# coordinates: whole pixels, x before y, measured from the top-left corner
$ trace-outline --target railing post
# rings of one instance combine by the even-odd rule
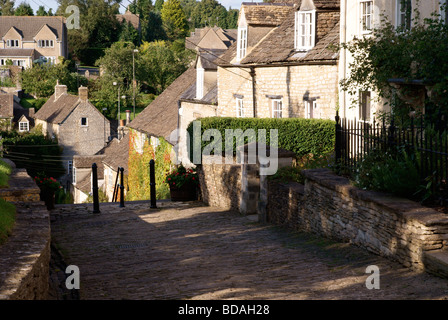
[[[124,169],[122,166],[120,169],[120,176],[121,174],[120,181],[120,203],[119,207],[123,207],[125,206],[124,203]]]
[[[337,110],[335,120],[336,121],[335,128],[335,156],[336,164],[339,164],[341,159],[341,153],[342,149],[341,142],[341,129],[340,118]]]
[[[389,134],[387,143],[389,148],[393,146],[395,143],[395,128],[396,130],[394,116],[392,115],[391,123],[389,129]]]
[[[150,208],[157,208],[156,203],[156,194],[155,171],[155,161],[152,159],[151,158],[149,165],[150,163],[150,199],[151,203]]]
[[[99,206],[98,184],[97,166],[96,163],[93,163],[92,166],[92,184],[93,204],[93,213],[100,213]]]

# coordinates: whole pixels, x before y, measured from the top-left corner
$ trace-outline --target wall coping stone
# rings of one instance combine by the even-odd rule
[[[407,220],[413,220],[419,222],[428,227],[435,226],[448,225],[448,215],[439,212],[433,209],[425,207],[414,201],[392,195],[385,193],[372,191],[362,190],[352,185],[347,178],[337,175],[328,169],[311,169],[302,171],[306,179],[316,182],[330,189],[359,200],[372,202],[376,205],[388,209]]]

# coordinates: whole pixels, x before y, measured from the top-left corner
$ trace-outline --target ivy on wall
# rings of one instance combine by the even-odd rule
[[[150,200],[150,187],[149,164],[150,160],[154,159],[155,163],[156,195],[156,199],[166,199],[170,198],[169,187],[164,181],[166,176],[169,172],[171,167],[171,160],[170,155],[173,147],[163,138],[159,138],[159,142],[154,152],[154,146],[150,144],[149,139],[145,139],[141,154],[136,149],[140,143],[137,131],[130,129],[128,171],[128,187],[127,198],[129,201],[142,200]]]

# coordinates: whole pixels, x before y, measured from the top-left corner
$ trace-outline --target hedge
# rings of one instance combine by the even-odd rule
[[[266,143],[270,145],[270,129],[278,129],[278,147],[294,152],[299,157],[306,155],[310,153],[317,156],[326,155],[334,151],[335,137],[335,122],[331,120],[317,119],[289,118],[280,119],[264,118],[240,118],[220,117],[200,118],[201,137],[207,129],[217,129],[220,133],[222,137],[222,150],[224,153],[225,147],[225,129],[240,129],[244,132],[248,129],[253,129],[257,135],[257,142],[259,129],[266,129]],[[193,122],[191,122],[187,129],[191,139],[189,154],[191,160],[193,146],[199,141],[194,141],[193,130]],[[211,144],[211,141],[201,141],[202,149],[206,146]],[[237,139],[233,139],[233,149],[235,155]],[[252,142],[246,136],[244,143]]]

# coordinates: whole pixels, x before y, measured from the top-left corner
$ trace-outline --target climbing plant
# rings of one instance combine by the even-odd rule
[[[130,133],[129,146],[128,175],[128,188],[127,198],[129,201],[142,200],[146,200],[150,199],[150,187],[149,164],[150,160],[154,159],[155,163],[156,197],[158,199],[165,199],[169,198],[169,187],[165,182],[165,177],[169,172],[171,164],[171,160],[170,156],[172,147],[165,139],[161,138],[158,139],[159,142],[154,151],[154,146],[150,143],[149,139],[145,139],[142,150],[138,150],[136,149],[139,144],[139,133],[131,128]]]

